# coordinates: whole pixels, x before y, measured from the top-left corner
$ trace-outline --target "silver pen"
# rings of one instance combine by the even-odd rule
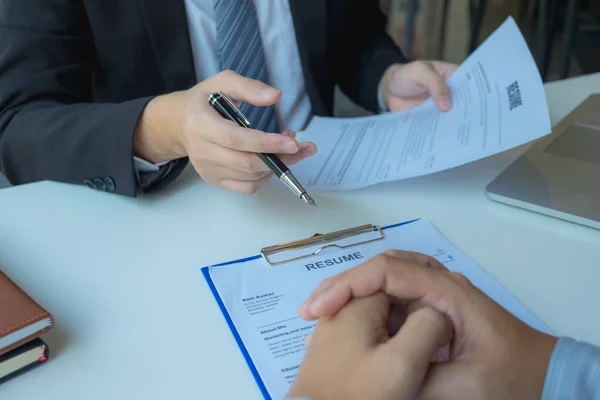
[[[308,205],[317,206],[314,201],[304,188],[297,180],[289,169],[276,155],[269,153],[256,153],[259,157],[279,178],[296,196],[305,201]],[[246,128],[250,128],[250,122],[228,97],[223,92],[214,93],[209,96],[209,104],[224,117],[236,123],[240,126]]]

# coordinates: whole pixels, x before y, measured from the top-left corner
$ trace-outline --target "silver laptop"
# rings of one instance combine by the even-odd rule
[[[551,134],[541,139],[486,187],[486,194],[490,199],[543,214],[600,229],[600,94],[594,94],[589,97],[558,124]]]

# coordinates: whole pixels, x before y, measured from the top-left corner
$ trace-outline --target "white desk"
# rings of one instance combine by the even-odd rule
[[[0,386],[0,399],[129,399],[260,399],[258,389],[200,273],[201,266],[255,254],[264,246],[365,223],[388,224],[419,217],[430,220],[447,238],[478,263],[558,333],[600,344],[600,289],[600,232],[486,200],[483,189],[520,151],[515,151],[444,173],[357,191],[315,197],[320,207],[315,210],[292,198],[287,190],[276,184],[255,196],[238,196],[200,182],[190,171],[165,192],[152,197],[132,199],[56,183],[42,183],[0,190],[0,267],[53,314],[58,324],[46,337],[52,351],[50,363]],[[553,124],[593,91],[600,92],[600,74],[546,86]]]

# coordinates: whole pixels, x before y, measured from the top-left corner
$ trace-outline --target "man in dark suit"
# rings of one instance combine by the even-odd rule
[[[313,143],[297,143],[293,132],[303,128],[311,116],[332,114],[334,87],[336,83],[353,101],[374,112],[412,107],[431,95],[442,110],[451,107],[445,79],[456,66],[438,62],[408,63],[385,31],[386,20],[376,0],[5,0],[0,3],[0,168],[13,184],[47,180],[87,185],[92,188],[129,196],[158,190],[176,178],[189,160],[204,181],[238,192],[255,192],[271,178],[255,152],[274,152],[290,165],[317,152]],[[221,90],[240,103],[256,129],[244,129],[220,117],[207,103],[208,94]]]

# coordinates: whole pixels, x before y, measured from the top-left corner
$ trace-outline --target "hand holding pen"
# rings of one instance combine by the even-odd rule
[[[236,101],[248,103],[258,106],[265,106],[277,103],[281,97],[281,92],[261,82],[243,77],[231,71],[224,71],[205,80],[187,90],[156,97],[148,103],[138,125],[134,139],[135,155],[151,162],[167,161],[187,157],[201,178],[206,182],[239,193],[253,193],[259,190],[272,179],[272,172],[256,154],[262,152],[275,154],[289,167],[317,152],[313,143],[299,143],[294,139],[295,133],[287,131],[283,134],[267,133],[258,130],[240,127],[235,123],[224,118],[209,105],[208,98],[214,92],[223,91]]]
[[[281,161],[277,155],[270,153],[261,152],[256,154],[270,170],[279,178],[281,182],[291,190],[296,196],[304,201],[309,205],[316,206],[316,204],[312,198],[292,173],[286,164]],[[251,128],[251,123],[241,111],[237,107],[229,97],[222,92],[215,92],[209,96],[209,104],[223,117],[238,124],[241,128]]]

